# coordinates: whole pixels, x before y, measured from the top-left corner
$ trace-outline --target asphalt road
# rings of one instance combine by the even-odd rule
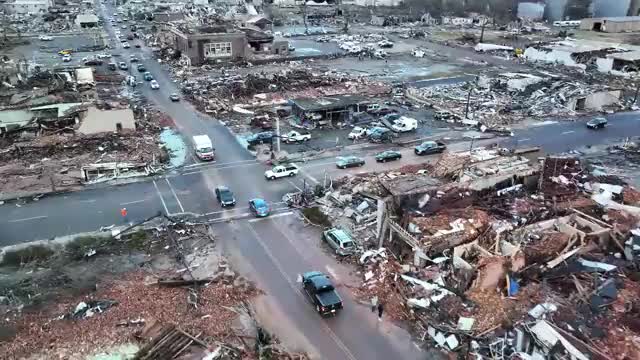
[[[339,317],[321,320],[297,289],[296,274],[315,269],[331,272],[331,268],[337,266],[334,260],[322,251],[318,233],[303,234],[295,229],[295,217],[279,201],[285,193],[322,180],[327,173],[331,177],[341,173],[334,168],[332,159],[320,159],[304,164],[302,173],[298,177],[267,182],[263,176],[266,166],[258,162],[219,121],[198,115],[189,104],[169,102],[168,95],[178,90],[160,64],[152,59],[147,49],[120,49],[124,56],[134,53],[140,56],[161,85],[160,90],[151,90],[146,82],[138,89],[152,102],[172,116],[185,139],[197,134],[207,134],[213,139],[217,154],[217,163],[192,163],[175,173],[142,182],[48,197],[21,205],[10,203],[0,206],[0,218],[4,219],[0,232],[1,245],[8,245],[26,241],[95,230],[103,226],[141,219],[160,211],[171,214],[192,213],[220,221],[213,226],[222,245],[239,259],[239,263],[269,296],[274,314],[281,315],[273,322],[288,325],[307,347],[319,357],[330,359],[417,359],[425,357],[402,332],[386,324],[387,328],[380,328],[368,309],[357,304],[346,289],[340,289],[347,307]],[[606,142],[611,139],[640,134],[638,114],[617,114],[609,117],[611,126],[601,131],[589,131],[579,122],[566,122],[525,129],[507,140],[518,146],[543,145],[548,152],[564,151],[581,146]],[[246,206],[248,199],[260,196],[273,204],[274,216],[263,220],[252,220]],[[222,184],[228,185],[235,191],[238,203],[235,209],[223,210],[214,199],[212,188]],[[383,169],[369,163],[366,168],[349,170],[354,172]],[[122,219],[118,213],[123,206],[129,210],[129,219]]]

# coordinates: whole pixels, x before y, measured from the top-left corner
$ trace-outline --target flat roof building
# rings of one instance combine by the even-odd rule
[[[581,20],[580,30],[589,30],[612,33],[629,32],[640,32],[640,16],[627,16],[623,17],[613,17],[591,18],[586,18]]]

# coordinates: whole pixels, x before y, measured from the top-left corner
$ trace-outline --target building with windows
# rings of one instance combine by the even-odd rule
[[[15,14],[41,14],[47,12],[49,7],[53,6],[53,0],[9,0],[4,4],[4,8],[6,9],[8,13]]]
[[[186,33],[174,28],[168,28],[168,30],[174,37],[174,48],[180,51],[183,55],[189,59],[192,65],[198,65],[209,62],[214,62],[220,60],[240,60],[246,57],[248,49],[248,41],[245,32],[228,32],[223,28],[211,28],[195,33]]]

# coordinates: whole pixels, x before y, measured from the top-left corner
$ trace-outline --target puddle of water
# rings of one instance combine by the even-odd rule
[[[187,150],[187,146],[180,134],[176,133],[173,129],[169,128],[165,128],[160,135],[160,139],[169,152],[170,154],[170,161],[171,167],[178,167],[183,165],[186,161]]]

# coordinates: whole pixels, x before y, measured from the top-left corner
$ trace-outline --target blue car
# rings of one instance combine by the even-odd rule
[[[265,217],[269,215],[271,210],[270,207],[264,199],[256,198],[249,201],[249,205],[250,211],[254,213],[256,217]]]

